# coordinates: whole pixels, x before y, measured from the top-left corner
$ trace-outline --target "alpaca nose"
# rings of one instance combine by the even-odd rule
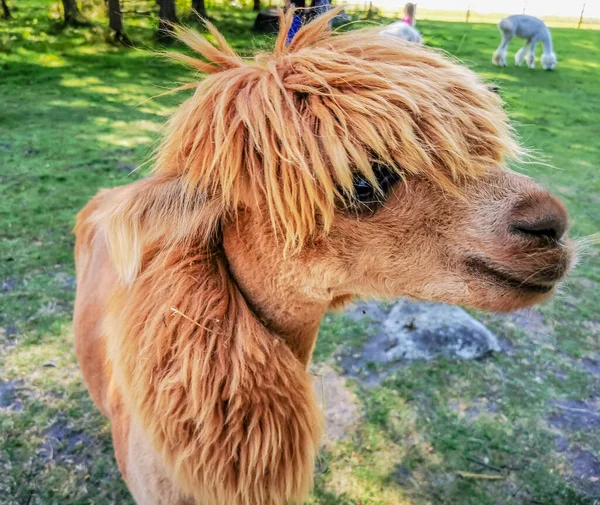
[[[553,240],[558,241],[564,234],[566,228],[566,224],[559,216],[543,216],[540,220],[532,222],[519,222],[513,224],[513,230],[518,233],[533,238],[538,238],[548,240]]]
[[[544,191],[534,195],[530,195],[525,199],[515,206],[512,212],[510,229],[513,234],[526,238],[530,240],[534,240],[545,245],[558,242],[564,237],[568,227],[568,214],[563,204],[555,197]]]

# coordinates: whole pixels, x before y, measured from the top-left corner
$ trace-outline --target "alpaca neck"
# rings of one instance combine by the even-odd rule
[[[301,290],[303,272],[294,270],[293,262],[283,261],[280,247],[257,227],[253,226],[252,218],[246,219],[242,216],[239,222],[226,227],[223,233],[223,244],[232,277],[247,303],[261,323],[275,335],[285,341],[293,353],[305,366],[309,364],[321,320],[329,306],[330,300],[309,295]]]
[[[553,45],[551,36],[549,32],[548,32],[545,37],[541,39],[541,41],[543,48],[543,53],[546,54],[552,54],[553,50]]]

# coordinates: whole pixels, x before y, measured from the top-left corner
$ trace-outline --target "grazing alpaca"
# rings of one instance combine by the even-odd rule
[[[397,21],[388,25],[378,33],[382,35],[396,37],[418,45],[422,45],[423,41],[420,33],[417,29],[403,21]]]
[[[322,423],[307,369],[323,314],[354,297],[408,296],[494,310],[511,310],[545,300],[570,267],[573,255],[566,233],[567,215],[562,203],[528,178],[506,169],[504,158],[519,153],[500,100],[472,71],[428,50],[362,30],[333,36],[326,28],[335,10],[303,27],[288,46],[285,42],[294,11],[290,11],[283,20],[274,50],[246,60],[238,56],[210,24],[217,48],[195,32],[180,29],[179,37],[206,59],[173,55],[209,77],[186,86],[195,90],[172,117],[151,176],[123,187],[101,191],[77,216],[75,253],[78,279],[74,324],[76,350],[91,397],[111,422],[116,459],[136,503],[147,505],[281,505],[304,500],[310,490]]]
[[[500,45],[494,54],[492,62],[500,66],[506,66],[507,49],[511,39],[515,36],[526,40],[525,45],[515,54],[515,62],[517,66],[521,66],[527,53],[527,64],[532,70],[535,66],[535,51],[537,43],[541,41],[543,48],[543,53],[541,59],[542,67],[546,70],[551,70],[555,68],[557,64],[557,58],[553,51],[552,38],[549,29],[543,21],[537,18],[526,15],[514,15],[503,19],[497,24],[503,37]]]
[[[384,35],[394,36],[419,45],[423,43],[420,32],[415,27],[415,15],[416,5],[411,3],[407,3],[404,8],[405,16],[402,20],[394,22],[388,25],[378,33]]]

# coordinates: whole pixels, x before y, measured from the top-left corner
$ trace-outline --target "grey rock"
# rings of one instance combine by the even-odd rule
[[[480,358],[493,351],[497,352],[501,350],[497,339],[483,324],[477,321],[461,308],[438,303],[420,302],[401,300],[392,309],[382,326],[382,331],[388,337],[380,348],[377,362],[394,362],[400,360],[415,360],[419,359],[430,360],[442,356],[453,359],[473,359]]]
[[[475,359],[483,357],[492,352],[501,352],[501,347],[497,338],[481,323],[473,318],[463,309],[439,303],[411,301],[407,299],[401,299],[392,306],[373,302],[362,302],[350,306],[346,314],[349,318],[356,319],[366,318],[378,329],[362,349],[349,352],[342,352],[335,357],[340,367],[348,374],[359,379],[364,386],[371,387],[378,385],[382,379],[406,362],[419,359],[430,360],[443,356],[452,359]]]
[[[359,321],[365,318],[373,322],[382,323],[387,317],[390,309],[385,307],[385,305],[376,301],[366,301],[355,304],[350,304],[346,307],[345,316],[355,321]]]

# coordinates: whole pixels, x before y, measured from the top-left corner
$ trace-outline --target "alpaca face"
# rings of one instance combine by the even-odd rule
[[[505,169],[497,168],[484,178],[472,181],[462,187],[465,198],[450,196],[425,180],[390,181],[382,185],[388,194],[378,202],[367,201],[362,208],[345,208],[338,213],[329,236],[308,247],[302,254],[303,270],[315,273],[314,284],[324,283],[334,297],[348,295],[371,297],[408,295],[417,298],[467,305],[488,310],[506,311],[537,303],[548,297],[573,263],[572,246],[565,237],[568,221],[566,210],[560,201],[528,178]],[[361,190],[367,199],[373,197],[364,186]]]
[[[171,120],[168,135],[156,161],[161,173],[185,178],[200,193],[206,193],[243,234],[248,254],[271,258],[268,265],[254,266],[260,281],[277,277],[281,294],[296,290],[332,302],[350,296],[393,296],[404,295],[497,310],[508,310],[538,302],[548,296],[569,268],[572,260],[571,246],[564,239],[568,215],[560,202],[529,180],[504,168],[506,159],[519,157],[520,152],[500,99],[474,73],[414,44],[400,44],[392,37],[376,36],[373,31],[347,33],[332,37],[325,30],[335,10],[304,27],[289,45],[285,45],[288,30],[283,27],[272,54],[258,55],[250,65],[221,40],[219,50],[195,33],[184,32],[182,38],[212,62],[191,60],[192,66],[209,74]],[[251,231],[247,222],[234,222],[252,215],[255,226]],[[280,264],[272,275],[264,271],[274,263]],[[269,229],[277,238],[269,239]]]
[[[555,53],[550,53],[548,54],[544,53],[541,58],[541,60],[542,66],[544,70],[552,70],[556,67],[557,63],[557,59]]]

